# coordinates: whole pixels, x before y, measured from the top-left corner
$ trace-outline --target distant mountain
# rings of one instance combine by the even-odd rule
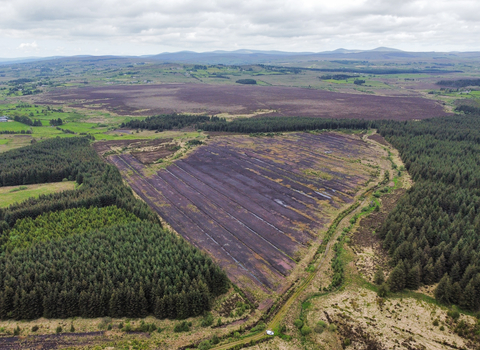
[[[253,50],[243,49],[232,51],[219,50],[208,52],[183,51],[177,52],[167,52],[154,55],[132,56],[86,56],[52,57],[41,58],[35,57],[4,59],[0,59],[0,65],[24,63],[37,61],[54,60],[81,61],[96,62],[114,60],[129,60],[133,62],[142,62],[142,60],[165,62],[208,64],[242,65],[255,64],[292,65],[310,65],[310,62],[334,60],[355,60],[366,61],[409,60],[414,58],[418,59],[435,60],[444,59],[448,60],[462,58],[480,58],[480,52],[452,52],[448,53],[434,52],[409,52],[387,47],[378,47],[370,50],[350,49],[339,48],[333,51],[313,52],[290,52],[271,50]]]
[[[12,64],[17,63],[23,63],[37,61],[47,60],[51,60],[55,59],[62,58],[62,56],[54,56],[50,57],[32,57],[12,58],[0,58],[0,65]]]
[[[385,47],[379,47],[368,51],[375,52],[405,52],[403,51],[398,49]]]

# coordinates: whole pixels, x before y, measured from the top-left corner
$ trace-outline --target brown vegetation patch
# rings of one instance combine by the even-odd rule
[[[24,337],[6,337],[0,338],[0,348],[6,350],[37,349],[46,350],[50,350],[68,347],[76,347],[90,345],[107,340],[104,336],[104,331],[98,332],[74,333],[52,334]]]
[[[122,149],[126,148],[135,149],[153,147],[162,146],[162,147],[166,144],[170,143],[173,139],[157,138],[159,139],[147,140],[143,139],[125,140],[120,140],[102,141],[96,142],[92,145],[98,154],[102,155],[106,152],[111,151],[117,149]]]
[[[442,106],[433,100],[416,97],[392,97],[372,95],[341,93],[320,90],[291,87],[269,86],[242,86],[232,85],[225,86],[201,84],[165,84],[163,85],[127,85],[103,87],[88,87],[53,91],[39,97],[38,103],[58,103],[67,104],[71,107],[105,110],[122,115],[147,115],[167,113],[191,113],[249,115],[259,110],[268,110],[272,111],[261,116],[302,116],[334,118],[389,119],[403,120],[420,119],[447,115]]]
[[[375,233],[380,229],[388,214],[395,206],[399,198],[405,193],[405,189],[398,189],[389,194],[386,194],[381,197],[382,208],[379,212],[374,212],[360,220],[359,227],[354,231],[352,242],[352,248],[358,257],[355,264],[360,273],[372,283],[373,277],[377,268],[381,266],[385,272],[388,268],[387,264],[388,258],[388,253],[383,249],[381,240]]]
[[[234,294],[229,297],[229,298],[222,302],[220,306],[217,310],[220,315],[224,317],[229,317],[230,313],[235,309],[238,302],[244,302],[243,298],[241,298],[238,294]]]
[[[476,349],[477,345],[451,331],[456,325],[448,315],[446,309],[434,304],[408,297],[398,298],[380,298],[372,291],[355,285],[340,292],[312,300],[312,305],[307,317],[307,322],[313,330],[319,320],[336,325],[340,344],[348,338],[351,344],[347,349],[413,349],[417,350],[464,349]],[[321,334],[312,334],[311,338],[315,340],[316,345],[320,346],[325,343],[325,336],[332,332],[326,330]],[[462,315],[461,319],[470,329],[476,321],[473,317]],[[435,325],[434,320],[439,320]]]
[[[384,138],[380,134],[376,133],[371,135],[370,134],[367,138],[377,142],[382,145],[386,146],[390,146]]]
[[[132,152],[132,155],[142,163],[145,164],[150,164],[160,159],[165,158],[175,153],[174,149],[165,147],[165,148],[153,151],[139,152]]]

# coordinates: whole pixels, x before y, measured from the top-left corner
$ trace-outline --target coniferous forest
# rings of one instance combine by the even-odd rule
[[[383,122],[379,131],[398,149],[407,169],[415,182],[388,217],[379,234],[384,240],[384,247],[390,252],[393,268],[390,284],[396,289],[410,288],[415,289],[421,284],[432,284],[440,282],[435,293],[436,299],[445,304],[455,304],[470,310],[478,310],[480,306],[480,117],[476,115],[457,115],[448,117],[426,120],[418,122]]]
[[[0,177],[2,186],[55,182],[65,179],[77,181],[76,189],[29,199],[0,210],[0,319],[64,318],[77,316],[88,317],[142,317],[152,314],[159,318],[183,318],[199,315],[210,309],[213,298],[225,292],[229,285],[228,277],[211,259],[181,238],[162,228],[157,217],[146,204],[136,199],[131,190],[124,185],[117,169],[101,160],[90,145],[89,138],[76,138],[51,139],[26,147],[0,154]]]

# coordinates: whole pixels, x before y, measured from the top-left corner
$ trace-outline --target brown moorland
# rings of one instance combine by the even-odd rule
[[[252,86],[236,85],[228,86],[201,84],[165,84],[161,85],[126,85],[99,87],[91,87],[56,90],[38,97],[37,103],[52,104],[56,103],[67,104],[72,107],[105,110],[121,115],[147,115],[177,112],[182,113],[197,113],[216,114],[227,113],[235,115],[250,114],[260,110],[272,110],[272,112],[261,116],[302,116],[334,118],[393,119],[399,120],[420,119],[447,115],[443,106],[435,101],[418,97],[391,97],[366,94],[358,94],[342,93],[304,88],[271,86]]]
[[[204,146],[200,146],[187,157],[153,173],[130,154],[108,156],[109,160],[118,167],[128,183],[168,224],[189,241],[209,253],[226,271],[231,279],[243,289],[252,292],[259,289],[264,293],[281,292],[288,286],[287,278],[292,272],[310,244],[321,239],[320,232],[325,229],[336,212],[353,201],[354,195],[374,176],[375,170],[362,162],[374,163],[378,155],[376,149],[358,137],[331,133],[316,134],[298,133],[274,138],[258,138],[245,136],[217,137]]]

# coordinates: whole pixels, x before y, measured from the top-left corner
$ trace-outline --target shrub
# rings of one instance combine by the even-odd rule
[[[302,335],[306,336],[307,335],[311,333],[311,328],[309,326],[305,325],[301,328],[301,331]]]
[[[103,317],[101,321],[98,326],[99,329],[102,330],[106,329],[110,323],[112,319],[109,317]]]
[[[384,283],[378,287],[377,294],[380,298],[383,298],[388,296],[389,288],[387,284],[385,283]]]
[[[438,326],[439,324],[438,318],[437,320],[436,318],[433,322],[433,326]]]
[[[71,333],[75,332],[75,329],[73,324],[71,324],[70,331]]]
[[[38,331],[39,327],[36,325],[32,327],[31,331],[34,332]]]
[[[445,329],[443,325],[442,326],[441,325],[439,329],[441,330],[439,331],[444,331]]]
[[[327,327],[327,323],[325,321],[321,320],[319,320],[315,326],[314,328],[315,332],[321,334]]]
[[[17,326],[14,330],[14,331],[13,335],[16,336],[20,334],[21,330],[19,326],[17,324]]]
[[[208,327],[212,325],[214,321],[213,315],[209,312],[208,313],[207,312],[202,320],[201,325],[203,327]]]
[[[157,326],[153,323],[146,323],[142,320],[139,326],[135,328],[135,331],[150,333],[155,332],[153,331],[157,330]]]
[[[455,320],[457,320],[460,316],[460,315],[458,311],[454,309],[455,310],[449,310],[447,313],[447,315]]]
[[[266,329],[266,326],[264,322],[262,321],[261,321],[253,328],[252,329],[253,332],[258,331],[262,331]]]
[[[328,328],[330,332],[336,332],[337,330],[337,326],[334,324],[330,324]]]
[[[63,330],[61,326],[59,326],[61,325],[57,326],[56,331],[57,334],[61,333]]]
[[[198,350],[209,350],[211,347],[211,343],[207,340],[206,340],[202,342],[198,345]]]
[[[190,328],[192,324],[191,322],[183,321],[181,322],[176,324],[174,328],[174,332],[186,332],[190,331]]]
[[[351,345],[351,341],[350,338],[345,338],[343,342],[344,346],[348,346]]]
[[[217,335],[214,335],[212,338],[211,343],[215,345],[219,343],[220,341],[220,340]]]
[[[303,321],[299,319],[297,319],[294,321],[294,325],[299,329],[301,329],[303,325]]]

